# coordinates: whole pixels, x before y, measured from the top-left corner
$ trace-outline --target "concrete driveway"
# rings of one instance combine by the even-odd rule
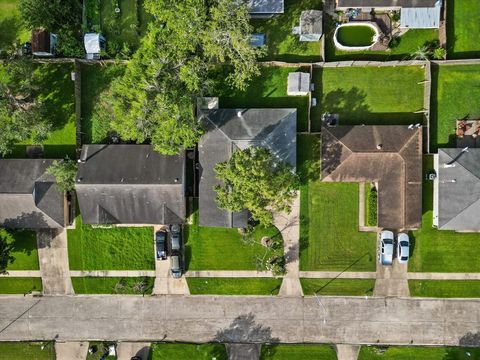
[[[131,341],[157,341],[165,337],[165,341],[244,343],[282,342],[293,343],[313,342],[318,343],[360,344],[435,345],[480,345],[480,300],[452,299],[335,297],[315,297],[197,296],[164,295],[151,297],[131,296],[61,296],[37,298],[4,296],[0,298],[0,341],[43,340],[52,339],[58,335],[58,341],[104,340]]]

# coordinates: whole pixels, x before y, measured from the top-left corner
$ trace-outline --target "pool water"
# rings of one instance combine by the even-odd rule
[[[355,47],[368,46],[372,45],[374,36],[376,35],[375,31],[370,26],[360,25],[353,26],[341,26],[338,30],[337,35],[337,39],[340,44],[346,46],[351,47]]]

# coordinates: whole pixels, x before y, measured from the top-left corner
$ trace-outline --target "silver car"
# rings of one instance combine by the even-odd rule
[[[180,278],[182,275],[181,260],[179,255],[177,254],[171,256],[171,264],[170,271],[173,278]]]
[[[385,230],[380,233],[380,249],[379,260],[382,265],[392,265],[393,261],[394,243],[394,235],[392,231]]]
[[[403,264],[408,262],[409,258],[409,246],[410,248],[409,236],[405,233],[400,233],[397,238],[398,242],[398,247],[397,252],[398,262]]]

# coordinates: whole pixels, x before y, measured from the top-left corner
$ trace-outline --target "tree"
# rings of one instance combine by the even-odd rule
[[[447,53],[445,49],[441,47],[438,47],[434,49],[433,54],[433,58],[439,60],[443,60],[445,58],[446,54]]]
[[[0,64],[0,154],[5,155],[11,152],[14,145],[20,142],[28,140],[34,143],[39,143],[47,137],[51,129],[51,121],[46,115],[46,110],[44,105],[37,97],[40,91],[41,87],[33,62],[27,59],[11,59]]]
[[[52,164],[47,170],[47,172],[55,177],[56,181],[58,187],[61,192],[66,192],[74,190],[75,186],[75,180],[77,169],[77,163],[67,157],[64,160],[60,161],[55,160]]]
[[[276,159],[274,155],[267,149],[259,147],[251,147],[244,150],[236,151],[232,156],[229,161],[217,164],[215,170],[217,178],[222,181],[224,185],[215,187],[219,207],[232,211],[241,211],[246,208],[251,212],[255,220],[266,226],[270,225],[273,220],[272,211],[291,212],[291,202],[296,194],[297,178],[289,165]]]
[[[13,251],[13,246],[14,240],[11,234],[10,234],[4,229],[0,229],[0,274],[7,274],[7,266],[15,260],[11,254],[12,249]]]
[[[430,56],[432,55],[430,47],[427,45],[423,45],[425,46],[418,47],[416,51],[411,54],[411,58],[415,60],[429,60]]]

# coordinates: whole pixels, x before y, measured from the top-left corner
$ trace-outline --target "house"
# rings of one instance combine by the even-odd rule
[[[300,21],[300,36],[299,40],[302,41],[312,42],[313,41],[320,41],[323,33],[323,28],[322,23],[323,15],[322,11],[318,10],[309,10],[301,12]]]
[[[83,222],[87,224],[170,224],[183,223],[185,216],[185,155],[167,156],[154,151],[152,146],[148,145],[83,145],[76,180],[76,191]]]
[[[60,228],[64,227],[67,221],[67,209],[65,195],[58,190],[54,176],[47,173],[47,169],[51,166],[54,160],[36,159],[0,159],[0,225],[7,228],[18,229],[33,229]]]
[[[265,18],[284,13],[284,0],[247,0],[247,5],[249,10],[249,14],[253,17],[261,18]]]
[[[201,112],[201,118],[205,131],[198,145],[200,169],[199,192],[199,219],[200,225],[205,226],[233,228],[242,228],[247,226],[248,216],[247,211],[236,213],[219,208],[216,203],[216,194],[214,187],[222,184],[215,176],[214,168],[217,163],[228,161],[235,150],[240,150],[253,146],[261,146],[267,148],[279,159],[296,167],[296,129],[297,113],[296,109],[217,109]]]
[[[400,28],[412,28],[416,29],[439,28],[441,16],[442,0],[337,0],[336,10],[344,11],[351,8],[359,9],[363,12],[369,13],[373,10],[377,12],[394,11],[400,11]]]
[[[84,43],[86,54],[86,60],[99,60],[101,56],[101,51],[104,51],[106,47],[106,40],[101,34],[95,33],[86,33],[84,36]]]
[[[480,148],[463,149],[455,148],[438,149],[438,154],[434,155],[434,165],[437,176],[434,182],[434,224],[441,230],[470,231],[480,232]]]
[[[310,91],[310,74],[308,73],[297,72],[293,72],[288,74],[287,89],[287,95],[292,96],[307,96]]]
[[[377,182],[378,202],[378,227],[393,229],[414,229],[420,227],[422,214],[422,129],[413,127],[386,125],[379,126],[352,126],[322,127],[321,164],[321,177],[323,182]]]
[[[57,35],[50,32],[44,29],[36,29],[32,31],[31,39],[32,49],[32,55],[40,57],[54,57],[55,53],[57,41]]]

